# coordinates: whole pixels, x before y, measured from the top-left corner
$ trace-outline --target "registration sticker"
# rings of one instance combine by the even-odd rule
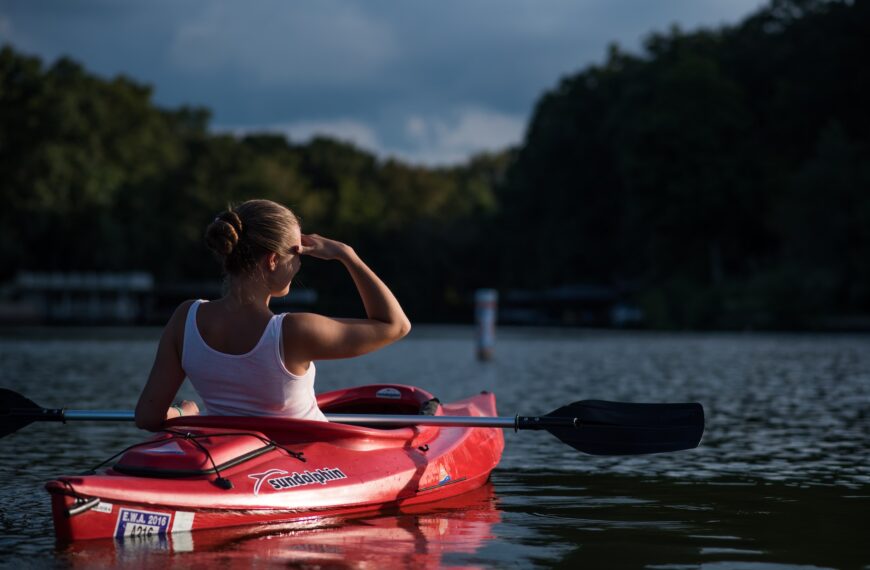
[[[116,538],[133,537],[148,537],[165,535],[168,531],[172,516],[170,513],[162,513],[130,509],[124,508],[120,508],[116,527],[114,535]]]
[[[193,512],[181,511],[175,511],[174,519],[171,532],[174,533],[190,531],[192,529],[195,515]]]
[[[98,512],[111,514],[113,510],[113,504],[108,502],[100,501],[93,509],[93,511]]]

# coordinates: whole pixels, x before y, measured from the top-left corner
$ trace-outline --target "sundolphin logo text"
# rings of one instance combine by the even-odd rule
[[[301,473],[297,472],[290,474],[286,471],[277,469],[273,469],[263,473],[254,474],[250,474],[249,477],[256,480],[253,493],[258,494],[263,482],[267,481],[272,488],[276,490],[281,490],[299,487],[317,483],[323,485],[335,480],[348,478],[339,468],[322,468],[312,472],[307,470]],[[286,475],[282,477],[271,477],[274,475]]]
[[[333,480],[344,479],[348,477],[339,469],[335,468],[323,468],[313,472],[306,471],[302,473],[295,472],[288,476],[269,479],[268,482],[274,489],[279,490],[318,483],[324,485]]]

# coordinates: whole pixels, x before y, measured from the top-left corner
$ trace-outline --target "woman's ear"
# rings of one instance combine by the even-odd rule
[[[278,256],[275,252],[271,252],[266,255],[265,259],[267,268],[271,271],[273,271],[277,268]]]

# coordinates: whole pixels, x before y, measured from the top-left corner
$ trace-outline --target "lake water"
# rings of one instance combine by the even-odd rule
[[[34,424],[0,441],[0,567],[140,567],[176,565],[201,568],[267,566],[318,568],[541,568],[556,567],[690,569],[870,568],[870,336],[617,333],[595,331],[500,329],[493,362],[476,362],[471,327],[418,327],[407,339],[378,353],[354,360],[318,363],[317,390],[382,382],[420,385],[446,402],[485,390],[495,391],[501,415],[544,413],[576,399],[603,399],[634,402],[702,402],[707,413],[707,429],[700,449],[651,456],[593,457],[574,451],[546,433],[505,431],[506,452],[489,485],[457,502],[415,512],[240,531],[178,535],[159,543],[129,544],[105,541],[55,545],[45,482],[57,475],[83,471],[145,435],[127,424]],[[0,386],[21,392],[45,407],[132,409],[151,363],[159,332],[151,329],[24,330],[0,333]],[[186,384],[182,395],[194,396]]]

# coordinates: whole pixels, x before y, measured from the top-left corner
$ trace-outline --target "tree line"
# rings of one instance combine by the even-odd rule
[[[813,327],[825,317],[870,314],[870,66],[870,8],[867,1],[776,0],[735,26],[686,32],[676,28],[647,37],[642,53],[632,54],[612,45],[605,61],[566,77],[538,100],[524,140],[517,148],[478,156],[454,167],[428,168],[380,158],[353,145],[321,137],[301,145],[275,135],[230,136],[209,132],[209,110],[195,107],[163,108],[153,104],[151,88],[127,77],[99,78],[66,57],[48,65],[5,45],[0,53],[0,282],[23,270],[149,270],[161,283],[218,277],[218,270],[202,244],[202,232],[213,215],[230,203],[261,196],[285,203],[300,214],[305,229],[351,242],[392,285],[414,319],[467,320],[470,292],[477,287],[543,289],[579,283],[606,285],[643,309],[647,326],[670,328]],[[312,261],[303,267],[302,284],[316,287],[330,310],[343,311],[357,307],[349,281],[332,265]]]
[[[870,65],[870,2],[782,1],[774,2],[733,27],[684,33],[677,28],[647,37],[642,54],[632,55],[612,46],[605,62],[566,78],[539,100],[526,138],[508,172],[499,200],[505,207],[503,228],[522,227],[527,231],[504,234],[508,250],[527,261],[520,278],[525,286],[586,281],[616,283],[633,293],[653,325],[674,328],[818,327],[825,316],[870,314]]]

